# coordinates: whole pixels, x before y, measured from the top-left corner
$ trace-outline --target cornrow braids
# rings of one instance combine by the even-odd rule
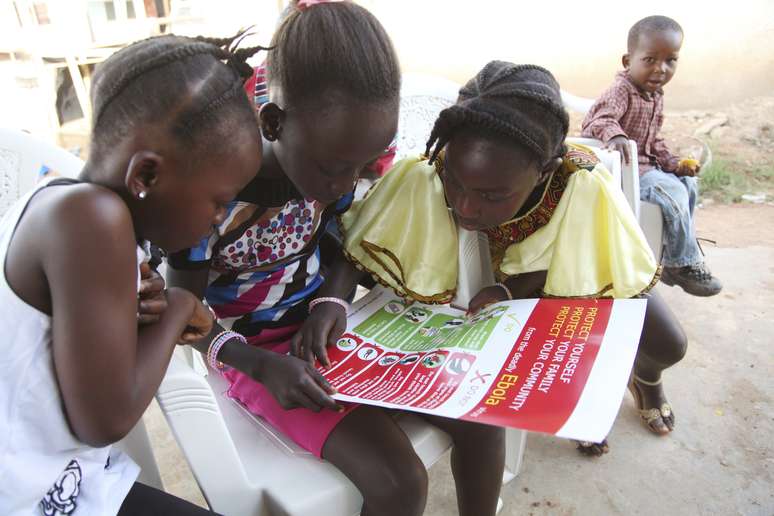
[[[368,10],[351,1],[318,4],[303,10],[295,8],[290,9],[275,33],[267,59],[267,72],[270,91],[280,91],[285,105],[296,105],[325,100],[328,92],[338,92],[355,101],[367,103],[397,102],[400,95],[400,67],[392,42],[381,24]]]
[[[441,112],[435,123],[427,144],[426,153],[432,163],[456,131],[469,130],[499,138],[524,148],[542,164],[565,153],[564,143],[569,127],[569,117],[562,104],[559,85],[549,71],[537,65],[517,65],[501,61],[491,61],[460,90],[457,103]]]
[[[242,89],[243,83],[253,72],[245,60],[264,47],[236,48],[245,30],[230,38],[191,38],[168,35],[159,36],[135,42],[116,53],[98,67],[93,81],[92,94],[93,113],[92,124],[92,149],[98,155],[140,124],[153,123],[166,127],[179,142],[200,152],[213,147],[219,136],[227,136],[226,124],[233,128],[235,123],[251,125],[258,131],[253,109]]]

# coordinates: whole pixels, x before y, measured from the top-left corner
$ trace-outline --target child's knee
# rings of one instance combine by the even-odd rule
[[[428,476],[427,471],[420,459],[416,455],[412,457],[403,456],[394,458],[378,465],[374,464],[369,466],[374,475],[367,489],[362,491],[366,506],[374,512],[380,514],[422,514],[426,501],[428,489]]]
[[[661,340],[661,344],[657,350],[651,350],[649,354],[653,360],[663,368],[667,368],[681,361],[685,356],[687,351],[688,343],[686,336],[681,327],[671,327]]]
[[[688,344],[688,340],[682,328],[674,328],[669,339],[670,346],[668,346],[668,352],[669,365],[675,364],[681,361],[686,355]]]

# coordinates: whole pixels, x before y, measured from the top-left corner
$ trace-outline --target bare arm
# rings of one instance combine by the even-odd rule
[[[120,440],[138,421],[161,382],[173,349],[196,309],[196,299],[188,293],[175,288],[167,292],[168,307],[157,323],[137,328],[137,267],[133,224],[124,202],[110,192],[79,187],[78,191],[54,200],[48,218],[50,225],[39,239],[41,265],[49,286],[53,319],[52,337],[55,368],[69,423],[74,434],[82,441],[93,446],[101,446]]]

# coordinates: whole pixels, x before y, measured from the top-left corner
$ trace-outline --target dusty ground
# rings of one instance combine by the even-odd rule
[[[686,359],[665,374],[666,389],[676,411],[678,427],[670,437],[658,438],[646,432],[640,423],[631,398],[627,395],[610,439],[611,453],[597,460],[578,456],[570,442],[530,433],[521,476],[503,488],[504,515],[575,515],[579,516],[634,515],[727,515],[774,516],[774,448],[770,437],[774,434],[774,368],[770,339],[774,333],[774,207],[765,205],[712,205],[698,211],[698,234],[718,241],[718,245],[706,247],[708,261],[714,272],[724,281],[725,289],[719,296],[706,299],[691,297],[674,288],[657,287],[682,320],[691,344]],[[155,406],[148,415],[165,484],[172,492],[201,503],[201,497]],[[454,488],[447,457],[430,469],[430,495],[426,514],[432,516],[456,515]]]

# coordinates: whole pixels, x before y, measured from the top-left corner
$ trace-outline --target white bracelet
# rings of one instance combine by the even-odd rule
[[[494,286],[501,287],[504,291],[505,292],[508,299],[509,300],[513,300],[513,297],[511,292],[509,288],[504,283],[500,282],[494,284]]]
[[[345,309],[345,313],[348,313],[350,307],[349,303],[342,299],[334,297],[320,297],[313,300],[309,303],[309,313],[313,312],[312,311],[317,305],[328,302],[337,304]]]
[[[228,341],[235,338],[247,344],[247,342],[244,336],[236,332],[227,330],[218,334],[211,342],[206,354],[206,361],[212,369],[222,371],[227,368],[223,363],[218,360],[217,357],[223,345]]]

